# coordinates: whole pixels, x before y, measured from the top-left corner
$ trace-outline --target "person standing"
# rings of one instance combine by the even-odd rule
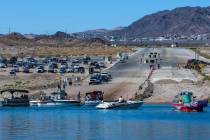
[[[119,103],[123,103],[124,101],[123,97],[121,95],[118,101]]]
[[[80,90],[77,96],[77,100],[80,101],[81,99],[81,95]]]

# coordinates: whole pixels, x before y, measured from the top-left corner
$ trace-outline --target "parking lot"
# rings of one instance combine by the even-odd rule
[[[108,67],[112,66],[112,62],[116,61],[116,58],[107,58],[103,56],[81,56],[79,57],[64,57],[66,58],[58,57],[34,58],[33,57],[19,58],[14,57],[8,58],[0,58],[0,84],[0,88],[8,88],[10,87],[25,88],[29,89],[33,91],[45,90],[57,88],[58,84],[63,84],[74,85],[80,85],[84,79],[88,79],[88,81],[92,81],[90,84],[98,84],[93,82],[93,77],[97,74],[99,77],[99,73]],[[99,79],[101,80],[99,84],[103,84],[102,82],[107,82],[110,80],[105,72]],[[91,78],[92,76],[92,80],[90,80]]]

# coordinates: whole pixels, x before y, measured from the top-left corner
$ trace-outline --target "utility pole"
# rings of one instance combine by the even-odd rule
[[[195,60],[199,60],[199,57],[198,50],[199,49],[195,48]]]
[[[124,39],[124,44],[126,47],[127,38],[127,34],[125,30]]]
[[[197,58],[199,61],[199,52],[198,54],[199,48],[195,48],[197,49]]]
[[[68,37],[67,31],[68,32],[67,28],[65,28],[65,38],[69,38]]]
[[[12,33],[11,32],[11,27],[9,25],[8,30],[8,34]]]
[[[195,60],[197,60],[197,49],[195,47]]]

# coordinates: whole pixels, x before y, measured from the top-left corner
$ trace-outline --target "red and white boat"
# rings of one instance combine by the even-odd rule
[[[179,95],[175,96],[173,103],[170,105],[173,107],[177,110],[185,112],[203,112],[205,107],[209,106],[208,105],[208,100],[195,100],[193,96],[192,92],[181,92]]]

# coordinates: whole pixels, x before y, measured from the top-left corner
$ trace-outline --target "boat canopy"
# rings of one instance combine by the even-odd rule
[[[2,90],[1,89],[0,94],[6,93],[4,92],[9,92],[10,94],[19,93],[25,94],[30,92],[27,90],[11,89],[4,89],[6,90]]]

